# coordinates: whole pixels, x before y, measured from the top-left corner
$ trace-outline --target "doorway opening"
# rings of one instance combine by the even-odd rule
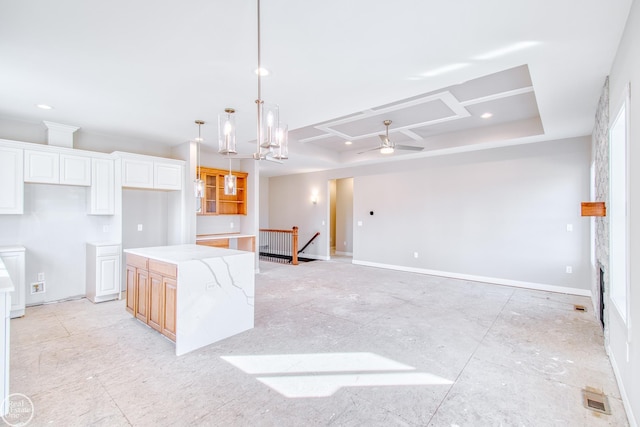
[[[330,258],[333,260],[343,260],[351,263],[353,256],[353,178],[345,178],[341,179],[329,180],[329,193],[330,207],[329,224],[330,246]]]

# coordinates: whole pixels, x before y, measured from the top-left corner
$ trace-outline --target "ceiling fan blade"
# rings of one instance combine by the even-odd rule
[[[361,154],[372,151],[379,150],[382,148],[380,147],[377,147],[373,148],[363,151],[357,153],[357,154]]]
[[[397,145],[393,148],[401,150],[416,151],[420,151],[424,150],[424,147],[411,146],[403,145]]]
[[[389,145],[391,143],[386,135],[378,135],[381,140],[384,146],[385,145]]]

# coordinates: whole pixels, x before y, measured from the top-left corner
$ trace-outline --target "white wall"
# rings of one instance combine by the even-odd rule
[[[24,184],[24,215],[0,215],[0,246],[11,245],[20,245],[26,247],[26,304],[30,305],[66,299],[85,295],[86,271],[86,243],[93,241],[119,241],[119,228],[115,216],[99,216],[87,215],[87,202],[89,195],[89,187],[39,184]],[[31,295],[29,285],[37,281],[38,273],[45,273],[46,293]]]
[[[590,137],[570,139],[389,163],[370,166],[270,178],[270,228],[300,227],[301,242],[308,238],[316,231],[329,232],[322,224],[329,214],[327,203],[321,196],[328,193],[328,180],[353,176],[354,261],[412,270],[433,271],[451,275],[465,275],[529,286],[550,287],[586,295],[590,293],[589,242],[589,221],[580,217],[580,202],[589,199]],[[329,255],[328,239],[320,239],[315,246],[306,251],[321,258]],[[322,189],[317,206],[309,201],[314,188]],[[572,266],[573,274],[565,273],[565,266]],[[567,232],[567,224],[572,224],[573,232]]]
[[[640,257],[640,167],[628,167],[628,179],[629,195],[628,199],[629,219],[629,271],[629,326],[625,325],[615,309],[608,309],[608,345],[609,354],[617,376],[631,425],[636,425],[640,419],[640,328],[632,326],[640,321],[640,265],[637,261]],[[630,127],[630,131],[627,155],[629,165],[640,165],[640,110],[638,102],[640,98],[640,57],[637,53],[640,42],[640,4],[636,0],[632,5],[627,24],[609,76],[610,94],[610,118],[614,117],[623,101],[624,87],[631,82]],[[610,300],[609,307],[613,307]]]

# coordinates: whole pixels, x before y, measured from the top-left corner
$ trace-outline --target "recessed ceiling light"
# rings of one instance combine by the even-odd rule
[[[46,104],[38,104],[35,106],[41,109],[48,110],[52,110],[53,108],[53,107]]]
[[[345,141],[345,145],[352,145],[352,141]]]
[[[484,119],[492,118],[493,114],[489,112],[484,112],[486,113],[483,113],[480,117]]]
[[[261,67],[254,71],[255,73],[256,74],[260,76],[268,76],[270,73],[268,69]]]

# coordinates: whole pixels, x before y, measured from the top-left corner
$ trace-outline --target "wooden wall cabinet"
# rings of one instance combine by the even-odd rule
[[[176,265],[142,257],[137,255],[127,254],[126,280],[127,294],[126,307],[127,311],[146,324],[174,341],[176,337],[176,312],[177,290],[177,269]]]
[[[248,172],[231,171],[237,180],[237,195],[224,195],[224,176],[228,174],[228,170],[201,167],[199,170],[199,175],[205,186],[204,192],[204,196],[201,201],[202,207],[199,215],[247,215],[247,182]]]

